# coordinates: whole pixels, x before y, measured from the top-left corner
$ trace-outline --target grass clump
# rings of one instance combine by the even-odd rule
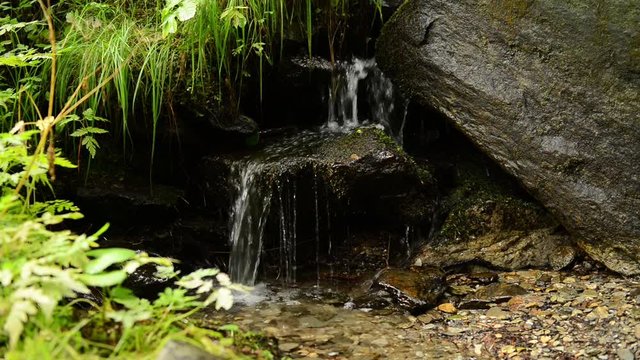
[[[197,95],[215,84],[218,89],[217,94],[211,94],[230,116],[238,115],[245,78],[252,76],[257,77],[262,99],[263,71],[281,55],[285,39],[306,37],[308,50],[311,55],[314,34],[326,28],[332,61],[336,59],[335,48],[344,36],[351,9],[360,2],[353,0],[322,1],[302,0],[181,0],[149,1],[112,0],[104,2],[60,2],[51,9],[53,22],[58,29],[57,52],[55,107],[61,109],[74,90],[80,87],[80,97],[118,69],[112,81],[90,97],[81,110],[91,108],[99,115],[111,120],[109,127],[113,135],[122,139],[123,146],[131,142],[132,127],[149,136],[152,163],[159,126],[171,126],[164,119],[174,120],[176,91]],[[26,79],[33,79],[14,109],[21,108],[23,118],[37,119],[33,102],[39,105],[47,100],[48,90],[42,87],[50,78],[51,62],[45,59],[36,66],[16,67],[1,71],[0,80],[12,89],[21,89]],[[14,31],[0,32],[0,37],[6,38],[3,44],[13,48],[36,47],[47,38],[47,27],[34,13],[35,1],[23,0],[19,6],[2,4],[10,16],[2,19],[9,22],[19,16],[34,20],[26,26],[29,32],[20,36]],[[12,121],[5,115],[0,121],[1,130],[10,130]],[[380,9],[382,0],[365,0]],[[84,126],[95,126],[91,121]]]

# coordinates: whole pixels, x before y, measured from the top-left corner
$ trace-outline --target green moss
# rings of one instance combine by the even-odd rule
[[[512,25],[519,19],[527,15],[531,6],[534,2],[534,0],[490,0],[487,6],[487,9],[491,17],[502,21],[510,25]]]
[[[536,204],[516,196],[507,182],[490,178],[483,174],[480,166],[473,164],[464,164],[459,170],[457,185],[446,200],[444,206],[449,212],[438,237],[443,239],[463,241],[470,238],[484,235],[489,233],[509,230],[523,231],[545,227],[554,226],[556,223],[543,208]]]
[[[341,136],[324,144],[319,151],[327,162],[343,162],[355,160],[382,151],[389,151],[395,155],[406,159],[407,157],[403,150],[381,129],[370,127],[366,127],[357,129],[345,136]]]

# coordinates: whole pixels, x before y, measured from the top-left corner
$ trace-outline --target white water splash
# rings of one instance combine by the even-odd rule
[[[391,114],[394,110],[394,104],[395,100],[393,86],[390,80],[386,78],[378,68],[375,59],[363,59],[355,58],[349,63],[337,65],[338,72],[333,78],[329,89],[328,116],[324,129],[331,131],[348,131],[360,126],[370,124],[378,124],[389,129]],[[358,95],[364,91],[367,97],[368,113],[371,118],[363,119],[359,115],[359,102]]]
[[[253,285],[256,279],[262,250],[262,239],[271,200],[271,189],[262,189],[258,183],[258,179],[262,169],[259,163],[253,162],[241,163],[238,177],[239,181],[236,185],[238,194],[233,206],[233,214],[231,218],[231,233],[230,238],[231,252],[229,264],[229,272],[233,281],[249,285]]]

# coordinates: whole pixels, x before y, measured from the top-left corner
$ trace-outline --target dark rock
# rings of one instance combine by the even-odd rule
[[[377,44],[377,58],[381,67],[408,95],[446,115],[463,133],[515,177],[556,216],[589,255],[613,270],[625,274],[640,273],[640,133],[640,44],[640,9],[635,2],[609,2],[594,6],[562,1],[486,1],[408,0],[388,22]]]
[[[94,173],[92,177],[92,181],[86,185],[78,188],[75,200],[87,218],[97,224],[109,222],[116,228],[123,229],[129,226],[141,227],[147,225],[163,225],[174,220],[178,215],[178,211],[182,203],[183,191],[174,187],[158,184],[151,187],[144,180],[114,176],[107,173]]]
[[[422,246],[415,256],[422,264],[440,267],[447,267],[475,262],[485,263],[499,268],[513,270],[531,267],[561,269],[570,264],[576,256],[576,251],[569,237],[561,231],[556,230],[558,224],[545,210],[536,204],[517,195],[509,186],[482,175],[480,169],[474,166],[463,164],[459,166],[460,179],[456,180],[459,184],[448,196],[444,202],[443,207],[447,215],[441,228],[434,240]]]
[[[553,229],[537,229],[526,232],[520,231],[508,231],[496,233],[491,233],[478,237],[471,238],[466,242],[445,242],[438,244],[430,244],[422,247],[418,257],[423,264],[445,267],[470,262],[478,261],[488,263],[497,268],[513,270],[534,267],[561,269],[567,266],[574,260],[576,253],[566,235],[555,234]]]
[[[374,288],[380,288],[391,294],[396,302],[401,306],[413,312],[421,311],[436,305],[438,300],[446,289],[444,273],[436,268],[430,268],[412,269],[408,270],[392,268],[388,268],[381,271],[376,278],[374,282]]]
[[[178,97],[177,102],[179,120],[177,124],[178,130],[187,141],[194,141],[194,137],[200,141],[209,140],[233,145],[244,144],[251,136],[256,136],[259,130],[258,124],[250,117],[237,112],[237,102],[235,90],[228,84],[222,87],[215,82],[201,86],[177,90]]]
[[[398,147],[383,131],[376,128],[359,128],[347,134],[329,133],[325,134],[304,133],[290,137],[267,139],[264,148],[245,157],[230,155],[218,155],[205,157],[202,161],[203,191],[207,204],[214,209],[222,209],[221,217],[225,215],[236,193],[233,183],[240,167],[253,162],[259,169],[259,176],[265,187],[277,189],[278,184],[297,182],[300,201],[304,201],[303,191],[312,191],[309,201],[314,201],[313,192],[321,193],[349,208],[355,216],[389,222],[396,225],[419,224],[430,220],[435,204],[433,203],[435,188],[432,178]]]
[[[490,308],[490,304],[505,302],[515,296],[524,295],[528,292],[523,288],[515,284],[495,283],[478,289],[475,293],[467,295],[458,306],[461,309],[486,309]]]
[[[207,352],[206,351],[191,344],[179,341],[171,340],[165,344],[155,360],[220,360],[230,358],[227,356],[217,356]],[[232,353],[227,355],[233,355]]]

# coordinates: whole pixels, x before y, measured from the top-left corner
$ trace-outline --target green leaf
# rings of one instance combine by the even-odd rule
[[[77,166],[67,159],[63,157],[62,157],[58,154],[57,154],[54,161],[55,165],[65,168],[77,168]]]
[[[107,317],[115,321],[122,323],[123,326],[128,329],[132,327],[137,322],[147,320],[153,316],[151,311],[140,310],[136,309],[137,310],[129,310],[111,311],[106,313]]]
[[[194,17],[196,13],[197,7],[197,3],[193,0],[183,0],[180,6],[176,11],[177,18],[181,21],[186,21]]]
[[[66,125],[73,122],[80,121],[80,119],[78,115],[74,114],[69,114],[58,123],[56,127],[59,130],[63,129]]]
[[[5,24],[1,26],[0,27],[0,36],[1,36],[8,32],[14,32],[25,27],[34,24],[38,24],[42,22],[40,21],[32,21],[30,22],[20,22],[9,24]]]
[[[86,255],[95,259],[88,262],[84,268],[85,274],[97,274],[103,271],[112,265],[124,262],[133,258],[138,254],[134,251],[129,249],[119,248],[107,248],[105,249],[97,249],[88,251]]]
[[[225,21],[229,24],[237,29],[244,28],[247,23],[247,19],[244,15],[240,10],[245,7],[235,6],[237,7],[229,7],[221,14],[220,18]]]
[[[80,280],[84,282],[87,286],[106,287],[113,286],[121,284],[125,280],[127,276],[126,272],[122,270],[118,270],[100,274],[93,275],[85,274],[81,274],[78,276]]]
[[[37,313],[37,309],[33,302],[29,301],[15,301],[13,304],[5,322],[4,329],[9,335],[9,343],[11,348],[15,347],[24,329],[24,324],[28,321],[29,317],[34,315]]]
[[[237,332],[241,330],[240,329],[238,325],[234,324],[227,324],[218,328],[218,330],[223,331],[233,332]]]
[[[88,108],[83,112],[83,116],[87,121],[91,122],[98,121],[103,122],[107,122],[109,121],[105,118],[95,115],[95,113],[93,109],[92,108]]]
[[[221,308],[228,310],[232,307],[233,303],[233,296],[231,290],[230,290],[226,288],[219,288],[218,291],[216,299],[215,309],[218,310]]]
[[[177,21],[176,16],[175,14],[171,14],[164,18],[162,25],[162,36],[165,37],[176,32],[177,30]]]

